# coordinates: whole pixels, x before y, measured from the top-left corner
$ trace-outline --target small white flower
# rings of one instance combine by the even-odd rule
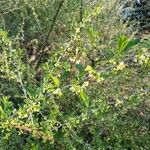
[[[83,89],[84,87],[88,87],[89,83],[89,81],[87,81],[83,83],[82,85]]]
[[[95,76],[93,74],[89,74],[89,77],[92,78]]]
[[[80,32],[80,28],[76,28],[76,33],[79,33]]]
[[[143,55],[142,56],[141,54],[140,59],[144,61],[146,57]]]
[[[75,60],[75,57],[71,58],[69,58],[71,62],[73,62],[74,64]]]
[[[126,66],[124,62],[122,62],[124,61],[120,62],[117,66],[115,70],[123,70],[125,67]]]
[[[70,91],[75,92],[76,90],[73,86],[69,88]]]
[[[78,60],[77,59],[76,64],[78,64],[82,61]]]
[[[54,93],[52,94],[61,96],[62,94],[61,90],[62,89],[58,88],[52,92]]]
[[[115,106],[121,107],[123,105],[123,101],[118,99],[117,98]]]

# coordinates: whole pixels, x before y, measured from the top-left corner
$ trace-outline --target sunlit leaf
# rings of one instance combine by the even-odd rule
[[[60,85],[60,81],[59,78],[55,77],[51,75],[50,76],[50,77],[52,80],[55,86],[58,87]]]
[[[121,53],[126,51],[130,48],[138,44],[140,41],[139,39],[130,39],[125,35],[121,35],[118,39],[118,43],[117,50]]]
[[[86,106],[84,107],[88,107],[89,105],[89,97],[82,91],[81,90],[79,94],[83,104]]]

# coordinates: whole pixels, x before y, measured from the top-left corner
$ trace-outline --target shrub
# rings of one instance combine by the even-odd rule
[[[19,0],[14,4],[9,1],[2,3],[1,17],[4,21],[1,23],[0,38],[0,79],[1,83],[0,88],[0,147],[3,149],[33,149],[31,150],[64,149],[68,150],[76,149],[149,149],[150,138],[149,133],[149,77],[149,41],[140,40],[135,37],[133,31],[119,20],[117,16],[117,9],[121,6],[117,0],[107,3],[104,1],[99,2],[95,1],[83,3],[72,1],[48,1],[40,0],[31,2],[27,0],[23,1]],[[56,9],[51,7],[56,5]]]

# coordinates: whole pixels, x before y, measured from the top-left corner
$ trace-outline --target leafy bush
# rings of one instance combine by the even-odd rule
[[[113,0],[109,3],[103,0],[101,2],[93,1],[87,1],[86,3],[73,1],[49,1],[39,0],[31,2],[27,0],[16,0],[14,5],[10,0],[1,2],[1,20],[2,18],[0,33],[0,107],[0,148],[16,150],[19,149],[44,150],[51,149],[64,149],[68,150],[73,149],[119,149],[138,149],[145,150],[150,148],[149,125],[149,112],[150,108],[149,93],[149,72],[150,62],[149,57],[150,39],[144,40],[139,40],[134,34],[135,30],[132,30],[120,21],[117,16],[117,9],[121,6],[117,0]]]

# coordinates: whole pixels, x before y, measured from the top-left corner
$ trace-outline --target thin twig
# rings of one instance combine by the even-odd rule
[[[61,0],[61,1],[57,10],[54,16],[51,24],[48,32],[46,36],[46,38],[44,44],[42,48],[42,51],[37,62],[36,68],[37,66],[37,69],[39,65],[44,54],[45,49],[48,44],[48,41],[51,34],[53,30],[55,24],[60,11],[63,5],[64,1],[65,0]]]
[[[80,22],[83,22],[83,0],[81,0],[80,5]]]

